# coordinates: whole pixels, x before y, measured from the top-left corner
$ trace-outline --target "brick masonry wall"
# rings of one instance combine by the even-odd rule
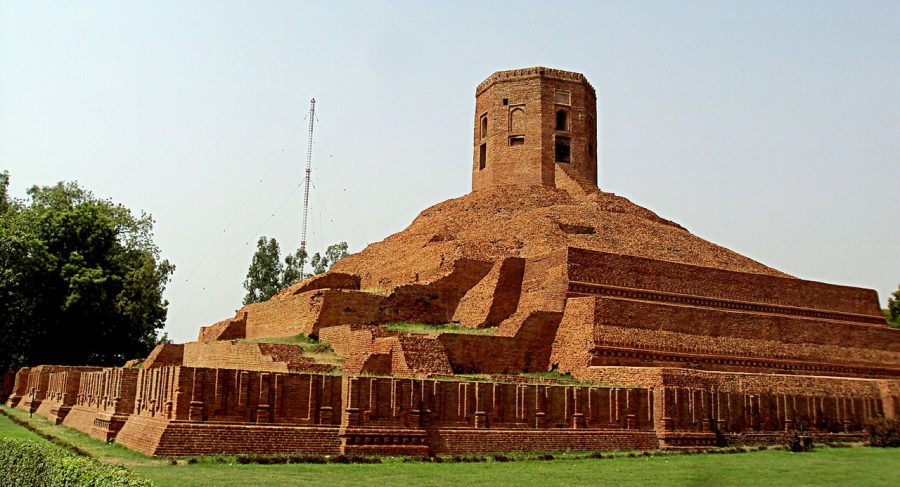
[[[17,407],[27,392],[28,379],[30,371],[30,367],[24,367],[16,370],[12,391],[6,401],[6,405],[9,407]]]
[[[518,306],[520,292],[524,271],[525,259],[511,257],[495,262],[490,272],[466,293],[456,308],[452,320],[464,326],[476,328],[497,326],[504,320],[512,315]]]
[[[665,447],[702,446],[714,440],[714,430],[744,435],[746,441],[772,441],[778,431],[801,425],[819,434],[858,435],[865,421],[884,416],[895,417],[900,381],[719,373],[687,370],[617,367],[588,367],[581,375],[593,375],[594,381],[632,381],[633,386],[572,385],[547,383],[338,376],[180,367],[141,369],[137,376],[135,409],[116,436],[117,443],[153,455],[183,455],[220,453],[335,452],[452,453],[525,450],[655,448],[658,442]],[[90,408],[75,404],[65,423],[83,430],[94,427]],[[99,374],[116,375],[110,368]]]
[[[875,328],[868,325],[848,325],[804,319],[634,301],[607,297],[583,299],[596,299],[593,333],[594,343],[592,350],[594,365],[664,365],[668,362],[688,362],[700,368],[741,371],[769,369],[776,371],[869,377],[880,376],[900,376],[900,353],[894,350],[896,343],[882,336],[895,330]],[[573,343],[572,347],[582,347],[584,343]],[[586,350],[572,348],[572,354]]]
[[[77,400],[82,373],[100,369],[95,367],[68,367],[64,370],[49,373],[46,393],[36,412],[57,424],[61,423]]]
[[[202,342],[209,342],[221,340],[229,340],[246,338],[247,312],[239,312],[237,317],[224,320],[207,327],[201,327],[198,340]]]
[[[477,87],[473,137],[473,190],[507,184],[555,185],[555,137],[568,137],[570,141],[570,162],[565,164],[581,175],[596,188],[596,96],[593,88],[581,74],[540,67],[496,72]],[[567,123],[563,130],[557,130],[556,119],[558,110],[567,113]],[[569,93],[565,100],[557,99],[557,89]],[[481,145],[486,147],[485,165],[481,164]],[[510,140],[513,136],[522,138],[521,144],[515,144]]]
[[[275,372],[300,371],[306,371],[329,372],[333,367],[323,364],[317,364],[302,354],[302,350],[299,346],[287,344],[251,343],[232,341],[219,341],[215,342],[192,342],[184,345],[184,358],[181,365],[193,367],[244,369]]]
[[[577,430],[475,430],[464,428],[441,428],[434,431],[433,436],[429,437],[429,446],[432,452],[444,454],[458,454],[488,452],[523,451],[588,451],[634,449],[646,450],[658,448],[658,440],[655,432],[632,431],[604,431],[600,433],[595,431]]]
[[[141,365],[141,368],[149,368],[173,365],[181,365],[183,361],[184,349],[184,344],[160,344],[151,352]]]
[[[740,272],[595,251],[577,248],[568,248],[568,277],[570,281],[609,285],[624,288],[652,290],[699,297],[719,298],[746,303],[755,303],[823,311],[827,310],[856,316],[843,317],[844,321],[885,325],[876,294],[874,290],[829,284],[792,278]]]
[[[549,370],[549,363],[553,341],[562,313],[534,311],[521,318],[513,336],[497,336],[445,333],[438,335],[436,339],[442,343],[447,353],[451,367],[457,373],[504,373],[537,372]],[[498,333],[504,331],[502,326]]]

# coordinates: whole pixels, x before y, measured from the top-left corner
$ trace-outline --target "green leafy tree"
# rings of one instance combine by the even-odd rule
[[[329,264],[327,256],[323,256],[317,252],[311,257],[310,264],[312,268],[312,273],[316,275],[321,274],[327,271]]]
[[[259,239],[257,246],[257,250],[253,257],[247,276],[244,282],[244,287],[247,292],[243,300],[244,305],[268,300],[278,292],[309,276],[303,274],[303,267],[307,260],[307,254],[299,249],[292,254],[287,254],[282,265],[280,258],[280,250],[277,241],[264,236]],[[316,252],[309,261],[312,269],[312,276],[326,272],[331,264],[349,254],[346,241],[328,247],[323,255]]]
[[[275,239],[262,236],[257,243],[257,249],[252,259],[244,285],[247,292],[243,300],[244,305],[268,300],[281,289],[283,269],[280,259],[279,245]]]
[[[328,260],[330,266],[337,262],[339,260],[348,255],[348,244],[345,242],[341,242],[336,244],[331,245],[325,250],[325,255]]]
[[[4,215],[7,210],[9,205],[8,201],[9,199],[8,195],[9,173],[8,171],[3,171],[0,175],[0,215]]]
[[[898,289],[892,293],[887,302],[888,306],[883,311],[888,324],[893,327],[900,327],[900,285]]]
[[[288,254],[285,258],[285,263],[281,281],[281,287],[284,288],[288,287],[303,279],[303,267],[307,259],[306,253],[303,250],[299,249],[293,254]]]
[[[345,242],[341,242],[329,246],[323,255],[317,253],[313,255],[310,261],[313,274],[320,274],[326,272],[330,267],[332,265],[342,258],[348,255],[348,244]]]
[[[8,174],[4,173],[0,183],[0,311],[4,319],[0,321],[0,368],[42,363],[64,364],[117,365],[128,359],[145,355],[158,343],[160,329],[164,326],[168,303],[161,297],[175,266],[161,258],[152,238],[153,217],[145,213],[136,216],[124,206],[98,198],[75,183],[61,183],[48,187],[35,186],[27,191],[30,201],[11,200],[7,194]]]

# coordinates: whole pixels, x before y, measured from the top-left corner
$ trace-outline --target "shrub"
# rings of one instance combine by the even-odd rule
[[[870,422],[866,426],[866,430],[868,434],[871,446],[880,447],[896,447],[900,446],[900,420],[896,419],[884,419]]]
[[[805,452],[813,450],[813,441],[812,437],[799,430],[791,430],[782,434],[780,440],[781,446],[785,449],[794,452]]]
[[[90,486],[152,486],[150,481],[137,476],[123,467],[108,465],[92,459],[75,456],[55,446],[24,439],[10,438],[0,438],[0,485],[20,485],[43,486],[69,485]]]

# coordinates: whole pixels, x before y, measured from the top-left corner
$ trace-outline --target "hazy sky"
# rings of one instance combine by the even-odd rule
[[[313,252],[345,239],[353,252],[406,227],[422,208],[469,192],[474,86],[495,70],[541,65],[583,72],[599,92],[600,185],[685,226],[694,233],[798,277],[877,289],[883,303],[900,278],[900,2],[436,2],[58,2],[0,0],[0,168],[12,172],[11,193],[22,198],[28,186],[73,179],[96,194],[154,214],[157,245],[178,268],[165,294],[171,302],[167,332],[178,341],[194,339],[200,327],[233,315],[243,295],[242,283],[259,235],[275,236],[285,249],[299,246],[308,102],[315,96],[318,109],[308,241]]]

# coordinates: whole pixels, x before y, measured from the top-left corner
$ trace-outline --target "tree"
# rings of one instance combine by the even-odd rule
[[[136,216],[125,206],[98,198],[75,183],[61,183],[47,187],[34,186],[27,191],[30,201],[10,200],[7,193],[8,173],[0,181],[2,200],[0,204],[0,312],[4,318],[0,323],[0,369],[45,363],[62,364],[119,365],[127,359],[145,355],[156,345],[167,315],[168,302],[161,297],[175,266],[161,258],[152,238],[153,217],[145,213]]]
[[[329,262],[329,266],[332,265],[342,258],[348,256],[348,245],[345,241],[332,245],[327,248],[325,254]]]
[[[284,288],[288,287],[303,279],[303,269],[307,257],[305,251],[299,249],[293,254],[288,254],[285,258],[285,263],[281,281],[281,287]]]
[[[330,267],[332,265],[342,258],[348,256],[348,245],[345,241],[328,246],[323,256],[318,253],[314,254],[310,262],[313,269],[313,274],[320,274],[326,272]]]
[[[7,211],[9,203],[8,202],[8,195],[9,173],[8,171],[3,171],[0,175],[0,215],[4,214]]]
[[[887,302],[888,306],[883,311],[888,324],[893,327],[900,327],[900,285],[898,289],[892,293]]]
[[[280,261],[280,250],[276,239],[263,236],[257,241],[257,250],[252,259],[244,285],[247,292],[243,300],[244,305],[252,303],[266,301],[276,294],[282,287],[282,281],[283,267]]]
[[[286,255],[283,266],[280,260],[280,252],[277,240],[262,236],[257,243],[257,250],[253,257],[247,276],[244,282],[244,287],[247,292],[243,300],[244,305],[268,300],[279,291],[290,286],[308,276],[303,274],[303,268],[307,258],[306,253],[299,249],[293,253]],[[310,260],[313,275],[324,273],[332,263],[347,255],[348,244],[345,242],[329,246],[326,250],[324,256],[319,253],[315,253]]]

